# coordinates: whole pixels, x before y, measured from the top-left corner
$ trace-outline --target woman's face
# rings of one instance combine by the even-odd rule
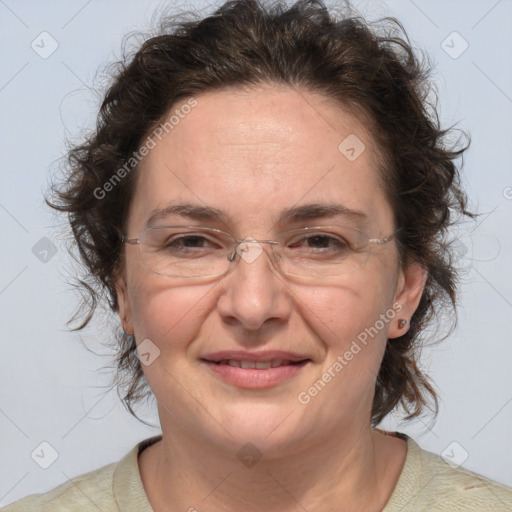
[[[126,245],[124,274],[119,282],[120,314],[125,330],[134,334],[138,344],[144,341],[144,373],[158,403],[163,432],[178,430],[236,451],[248,441],[273,454],[320,441],[330,435],[352,435],[368,426],[376,378],[387,340],[404,334],[397,326],[399,318],[410,319],[420,299],[425,275],[415,264],[404,270],[399,267],[395,240],[385,245],[373,245],[365,266],[350,274],[320,279],[290,279],[277,272],[265,251],[254,258],[238,258],[227,275],[216,279],[179,280],[151,273],[142,263],[136,245]],[[146,156],[141,166],[127,224],[127,237],[137,237],[147,226],[194,225],[221,229],[241,238],[274,239],[278,233],[292,228],[349,223],[363,228],[371,238],[384,237],[394,231],[392,211],[377,176],[378,152],[364,125],[326,98],[282,86],[207,92],[196,97],[197,105],[179,120]],[[267,370],[225,367],[221,372],[204,358],[223,351],[232,351],[231,360],[248,360],[269,350],[291,353],[307,363]],[[183,213],[164,213],[171,206],[184,203],[221,212],[221,216],[188,216]],[[328,214],[310,205],[334,205],[361,212],[366,220],[337,213]],[[266,354],[264,360],[286,359],[288,354]],[[283,217],[283,212],[292,210],[303,215]]]

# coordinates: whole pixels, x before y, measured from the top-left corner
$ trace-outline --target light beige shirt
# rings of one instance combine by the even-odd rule
[[[512,488],[503,485],[461,468],[453,468],[439,456],[421,449],[409,436],[399,433],[407,441],[408,450],[404,466],[396,486],[389,501],[382,512],[433,512],[444,511],[448,512],[469,511],[498,512],[512,512]],[[162,436],[156,436],[138,443],[121,461],[77,477],[46,493],[28,496],[1,509],[2,512],[76,512],[80,511],[109,512],[153,512],[142,483],[137,460],[139,452],[159,440]]]

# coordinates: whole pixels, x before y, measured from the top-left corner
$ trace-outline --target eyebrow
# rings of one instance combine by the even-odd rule
[[[279,218],[279,223],[293,222],[330,217],[335,217],[340,216],[361,223],[368,221],[368,217],[364,212],[351,209],[341,204],[334,203],[312,203],[287,209],[282,212]]]
[[[151,225],[154,221],[173,215],[177,215],[187,217],[191,219],[204,221],[209,220],[219,220],[225,222],[227,221],[227,215],[222,211],[215,208],[191,203],[176,203],[167,206],[164,208],[153,210],[147,222],[147,226]]]
[[[344,217],[349,220],[363,224],[368,220],[368,216],[364,212],[351,209],[341,204],[334,203],[312,203],[289,208],[282,211],[279,216],[277,224],[294,223],[302,221],[326,218],[331,217]],[[160,209],[153,210],[147,222],[147,227],[156,221],[172,215],[179,215],[193,220],[206,221],[220,221],[224,223],[228,223],[228,215],[221,210],[212,207],[190,203],[175,203]]]

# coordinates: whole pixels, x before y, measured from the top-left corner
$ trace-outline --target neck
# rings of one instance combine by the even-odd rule
[[[307,510],[321,512],[334,509],[349,512],[358,510],[379,511],[385,506],[395,486],[403,466],[407,449],[405,441],[382,433],[375,429],[367,429],[356,433],[347,433],[331,438],[330,443],[323,442],[296,449],[289,456],[274,458],[264,456],[254,465],[245,465],[232,453],[213,450],[210,442],[200,443],[197,436],[190,436],[183,432],[164,435],[162,440],[143,451],[139,458],[139,463],[143,484],[154,511],[192,511],[206,509],[217,512],[234,510],[280,512]]]

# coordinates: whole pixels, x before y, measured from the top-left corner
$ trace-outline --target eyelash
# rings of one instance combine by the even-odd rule
[[[304,242],[307,244],[316,239],[320,239],[333,243],[336,248],[344,248],[350,245],[342,238],[334,234],[318,232],[313,232],[304,235],[301,239],[296,240],[292,239],[288,245],[293,245],[299,242]],[[186,243],[187,240],[194,239],[204,242],[208,242],[215,243],[215,241],[199,233],[189,233],[191,234],[177,235],[166,241],[164,245],[166,248],[170,248],[173,243],[177,242],[182,243]],[[194,248],[198,249],[205,248],[202,246]],[[193,249],[190,247],[185,247],[188,249]],[[307,247],[312,248],[309,244]],[[323,249],[321,248],[315,248],[318,249]]]

